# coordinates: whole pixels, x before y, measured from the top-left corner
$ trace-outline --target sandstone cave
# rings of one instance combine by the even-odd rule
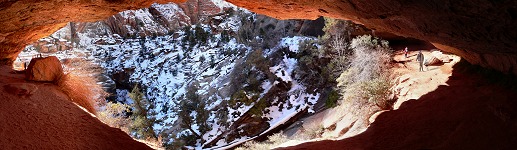
[[[264,1],[242,0],[167,0],[64,1],[0,1],[0,63],[2,67],[0,74],[0,120],[0,149],[235,149],[237,145],[242,149],[255,149],[248,141],[276,143],[273,149],[512,149],[517,144],[517,89],[515,85],[517,70],[517,1],[507,0],[489,1],[443,0],[421,1],[390,0],[346,1],[272,0]],[[314,53],[326,44],[331,48],[340,46],[358,48],[354,41],[362,40],[374,41],[373,49],[390,53],[389,61],[376,60],[388,68],[391,88],[390,104],[363,104],[352,102],[340,117],[333,117],[333,110],[340,106],[330,99],[339,99],[342,74],[331,71],[354,66],[353,62],[346,65],[335,64],[329,71],[327,67],[334,59],[324,52]],[[52,71],[28,70],[37,67],[37,63],[24,64],[23,71],[13,70],[12,66],[20,62],[20,56],[36,58],[42,54],[26,52],[30,46],[40,49],[73,49],[74,44],[81,46],[87,56],[104,57],[93,67],[80,65],[87,58],[82,55],[76,59],[68,58],[66,51],[61,54],[67,57],[66,61],[48,57],[41,62],[44,69]],[[74,74],[64,74],[59,62],[92,71],[100,69],[106,74],[96,74],[96,78],[109,80],[108,84],[117,88],[103,88],[111,95],[99,106],[71,99],[86,99],[96,90],[73,86],[97,84],[95,80],[74,79]],[[101,117],[105,112],[95,112],[95,108],[104,110],[109,106],[133,122],[137,120],[148,128],[136,129],[126,124],[108,125]],[[418,50],[424,50],[425,57],[444,56],[448,59],[437,66],[429,66],[426,72],[413,71]],[[329,36],[349,43],[341,45],[331,41],[317,43],[331,30],[325,26],[331,22],[353,28],[358,32],[348,32],[343,40],[341,34]],[[301,132],[318,133],[317,139],[271,141],[272,137],[293,136]],[[88,40],[90,48],[77,38],[91,36],[85,33],[99,33]],[[378,84],[376,79],[352,79],[369,84]],[[120,94],[133,101],[119,106]],[[338,52],[337,57],[343,55],[356,56],[355,52]],[[286,113],[268,114],[286,108],[292,115]],[[410,47],[409,56],[403,56],[403,47]],[[155,139],[159,144],[148,142],[141,135]],[[230,124],[224,125],[219,117],[229,119]],[[314,128],[306,127],[315,122],[322,124]],[[318,78],[322,75],[331,76],[332,80]],[[71,46],[55,46],[56,42]],[[288,67],[296,62],[297,68]],[[383,45],[386,39],[391,46]],[[197,118],[211,121],[200,122]],[[36,74],[47,78],[36,78]],[[156,123],[145,124],[151,120]],[[130,60],[135,63],[123,63]]]

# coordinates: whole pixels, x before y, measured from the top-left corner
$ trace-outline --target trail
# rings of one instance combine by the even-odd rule
[[[425,72],[419,72],[416,57],[417,51],[410,52],[409,58],[405,58],[402,51],[397,51],[394,60],[392,71],[398,76],[396,90],[399,100],[395,103],[394,110],[380,112],[370,119],[373,121],[364,132],[348,138],[337,140],[323,140],[307,142],[296,145],[284,146],[277,149],[324,149],[328,150],[339,149],[512,149],[517,141],[517,91],[506,86],[502,75],[489,76],[479,73],[481,69],[462,61],[456,56],[451,56],[453,61],[440,66],[429,66]],[[430,51],[424,51],[424,56],[429,56]]]
[[[395,92],[397,92],[398,99],[394,105],[394,109],[398,109],[403,103],[409,100],[414,100],[418,99],[422,96],[435,90],[441,85],[447,85],[447,81],[452,74],[453,66],[460,61],[460,57],[455,55],[447,54],[442,54],[445,56],[453,60],[448,63],[444,63],[443,65],[431,66],[424,66],[424,72],[419,71],[419,63],[416,59],[418,51],[410,51],[408,54],[408,58],[405,57],[403,50],[401,50],[396,52],[393,58],[394,62],[391,69],[393,75],[398,77],[394,79],[396,83]],[[422,50],[425,59],[429,59],[431,56],[431,51],[427,50]]]

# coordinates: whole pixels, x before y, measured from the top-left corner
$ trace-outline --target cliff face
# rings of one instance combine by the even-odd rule
[[[130,10],[119,13],[110,17],[103,22],[113,33],[118,34],[123,37],[137,37],[163,35],[168,34],[182,27],[199,23],[207,23],[209,16],[221,13],[222,9],[211,1],[209,0],[188,0],[187,2],[179,4],[170,3],[166,4],[153,4],[151,7],[137,10]]]
[[[105,0],[92,2],[88,1],[16,1],[6,1],[0,2],[0,24],[3,28],[0,28],[0,57],[0,63],[5,64],[10,64],[25,45],[50,34],[62,27],[68,22],[79,21],[94,21],[105,18],[121,11],[132,9],[136,9],[144,7],[149,7],[152,3],[157,2],[163,3],[166,1],[128,0]],[[168,2],[184,2],[184,0],[171,0]]]
[[[212,1],[208,0],[188,0],[187,2],[179,4],[179,7],[189,16],[191,25],[192,24],[203,23],[207,23],[204,21],[209,21],[206,19],[210,16],[221,12],[221,8],[215,5]]]

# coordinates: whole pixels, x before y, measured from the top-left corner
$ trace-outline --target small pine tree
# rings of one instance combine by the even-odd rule
[[[215,60],[215,56],[213,55],[211,55],[210,58],[210,68],[214,68],[216,64]]]
[[[209,34],[207,34],[209,33],[205,31],[199,23],[197,26],[196,24],[195,30],[194,28],[195,32],[196,39],[202,43],[206,43],[208,39]]]
[[[224,30],[223,30],[221,34],[221,41],[224,43],[228,43],[230,41],[230,37],[228,31]]]
[[[131,131],[135,133],[137,138],[157,138],[152,127],[153,123],[154,122],[147,118],[147,108],[149,104],[149,102],[145,97],[144,93],[137,87],[139,86],[135,86],[132,91],[133,92],[129,93],[130,98],[134,101],[133,106],[132,117],[133,123],[130,128]]]
[[[189,86],[185,95],[185,97],[180,103],[181,109],[179,113],[179,117],[181,120],[180,126],[185,129],[189,130],[195,136],[199,139],[202,139],[202,135],[211,129],[207,121],[209,117],[210,113],[206,108],[206,101],[202,100],[200,96],[195,92],[199,90],[197,85],[193,84],[193,85]],[[192,128],[195,123],[199,128],[199,133]],[[195,118],[192,116],[192,112],[196,112]]]
[[[204,55],[202,55],[201,57],[200,55],[199,61],[202,63],[204,63],[206,59]]]
[[[219,108],[216,113],[216,118],[218,118],[217,123],[218,124],[223,127],[228,127],[228,122],[227,122],[229,118],[228,116],[229,112],[228,107],[228,102],[225,100],[223,100],[219,106],[220,106],[220,110]]]

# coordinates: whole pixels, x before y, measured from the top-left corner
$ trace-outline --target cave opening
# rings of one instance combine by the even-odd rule
[[[170,148],[230,148],[250,140],[266,141],[255,145],[271,143],[276,146],[297,135],[298,140],[346,136],[351,138],[339,141],[308,142],[299,146],[312,148],[327,144],[345,144],[360,148],[365,145],[354,145],[353,141],[369,141],[371,136],[378,136],[404,149],[438,147],[468,147],[464,133],[481,130],[474,140],[482,146],[491,145],[508,146],[512,139],[501,141],[483,141],[478,137],[490,135],[484,128],[498,127],[494,135],[501,139],[517,135],[509,123],[514,122],[513,75],[502,75],[497,72],[515,73],[516,58],[513,54],[515,31],[509,29],[516,21],[502,22],[496,25],[490,23],[490,16],[464,11],[463,7],[485,9],[474,6],[453,4],[449,10],[441,4],[405,3],[407,9],[398,10],[399,1],[384,5],[344,2],[329,5],[324,2],[253,2],[228,0],[236,6],[218,0],[189,0],[185,3],[152,4],[148,2],[125,3],[108,1],[101,4],[91,4],[80,2],[67,2],[63,5],[78,12],[69,14],[67,9],[50,9],[36,6],[49,6],[48,2],[33,3],[11,2],[0,6],[5,28],[0,29],[0,56],[4,65],[13,62],[16,70],[25,70],[30,58],[55,55],[65,64],[65,71],[87,70],[76,75],[101,80],[100,90],[111,93],[97,111],[100,119],[111,126],[120,128],[136,139],[152,138],[157,142],[155,146]],[[410,94],[403,95],[401,91],[395,97],[406,100],[398,102],[392,97],[372,96],[366,101],[343,101],[343,83],[367,92],[356,92],[365,95],[388,92],[383,72],[367,73],[365,78],[347,76],[371,67],[370,61],[384,62],[384,54],[368,53],[357,55],[357,49],[385,51],[384,40],[388,41],[393,53],[390,69],[402,72],[393,79],[399,86],[411,82],[406,88]],[[12,95],[3,95],[8,99],[28,100],[44,91],[52,91],[48,83],[30,82],[20,84],[23,73],[15,71],[8,75],[9,84],[1,87]],[[416,72],[418,50],[423,50],[428,62],[437,60],[441,66],[429,66],[424,73]],[[332,112],[346,102],[354,106],[358,103],[369,106],[355,108],[351,113],[361,117]],[[416,135],[408,142],[395,143],[390,135],[412,137],[400,129],[410,125]],[[505,4],[504,9],[489,11],[515,21],[514,5]],[[431,131],[438,137],[445,135],[453,137],[451,141],[441,141],[419,135]],[[421,122],[432,121],[451,123],[431,130]],[[460,113],[472,114],[492,123],[482,124]],[[382,148],[391,144],[377,140],[366,148]],[[358,32],[343,30],[351,22],[360,23],[365,25],[352,25]],[[415,122],[398,126],[404,119],[396,116],[410,117]],[[452,107],[447,104],[457,106],[473,101],[472,107]],[[373,47],[363,47],[357,41],[373,43]],[[433,141],[426,145],[407,146],[422,141]],[[296,18],[316,20],[279,20],[275,18]],[[409,57],[401,55],[406,46],[410,51]],[[386,111],[371,121],[370,115]],[[469,63],[495,69],[496,71],[473,66]],[[434,111],[441,111],[433,117],[425,117]],[[357,57],[372,58],[382,58],[362,61]],[[363,84],[349,84],[343,78]],[[350,68],[359,62],[364,63],[361,67]],[[389,126],[392,130],[375,132]],[[466,123],[476,124],[470,128],[464,127]],[[486,7],[500,7],[498,2]],[[470,23],[463,28],[458,28],[461,23]],[[324,116],[322,121],[310,117]],[[474,112],[473,106],[481,108],[479,112]],[[451,127],[456,127],[457,132],[449,132]],[[354,21],[345,21],[330,18],[350,19]],[[243,148],[251,148],[252,144],[245,144]],[[495,39],[502,42],[486,43]],[[328,119],[327,114],[338,115]],[[24,146],[23,141],[14,146]],[[239,5],[251,10],[239,9]],[[439,56],[448,56],[443,61]],[[452,95],[463,95],[452,99]],[[83,88],[94,89],[93,85]],[[456,55],[463,57],[460,62]],[[417,87],[428,84],[427,88]],[[282,130],[285,134],[275,134]],[[366,27],[378,29],[373,31]],[[430,15],[426,12],[437,12]],[[379,68],[387,67],[372,65]],[[321,124],[315,125],[314,120]]]

